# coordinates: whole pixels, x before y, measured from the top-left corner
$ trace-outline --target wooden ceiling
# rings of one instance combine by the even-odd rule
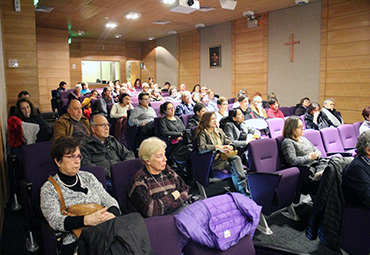
[[[242,12],[250,10],[257,14],[285,8],[295,6],[295,0],[239,0],[234,11],[222,9],[219,0],[200,0],[200,6],[214,7],[216,9],[209,12],[195,11],[189,14],[182,14],[169,11],[169,6],[165,4],[160,0],[40,0],[38,6],[45,6],[55,8],[49,13],[36,12],[36,26],[43,27],[61,29],[69,29],[70,37],[77,37],[101,39],[114,39],[114,35],[118,33],[123,34],[120,40],[139,41],[146,41],[148,37],[153,36],[157,38],[167,36],[169,31],[177,31],[177,33],[188,31],[194,29],[196,23],[203,23],[207,26],[216,24],[243,17]],[[127,20],[123,15],[130,11],[140,12],[142,17],[137,20]],[[109,21],[118,22],[119,26],[113,29],[107,29],[104,24]],[[165,25],[157,25],[152,23],[158,20],[164,20],[171,22]],[[85,31],[84,35],[80,36],[76,35],[78,31]]]

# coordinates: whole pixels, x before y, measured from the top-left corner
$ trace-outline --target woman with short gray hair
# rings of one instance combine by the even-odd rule
[[[342,182],[343,180],[343,191],[347,204],[360,205],[370,208],[370,130],[360,133],[356,146],[357,154],[355,159],[351,163],[348,167],[343,173]]]

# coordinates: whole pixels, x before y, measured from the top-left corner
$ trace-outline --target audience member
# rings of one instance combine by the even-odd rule
[[[370,131],[368,130],[361,133],[357,140],[356,149],[357,153],[356,157],[350,164],[347,169],[344,170],[342,178],[343,184],[343,193],[347,204],[357,205],[364,206],[370,209]]]
[[[207,94],[201,94],[200,102],[204,104],[206,108],[206,111],[210,111],[214,112],[212,111],[212,107],[210,107],[209,103],[209,99]]]
[[[199,84],[197,84],[193,87],[192,92],[192,100],[195,104],[196,103],[200,101],[200,90],[201,88]]]
[[[97,225],[120,215],[119,206],[117,202],[103,187],[93,174],[85,171],[79,171],[81,158],[79,143],[72,138],[68,137],[63,137],[55,141],[52,146],[50,154],[58,168],[57,174],[52,177],[56,183],[55,185],[50,181],[46,181],[41,189],[40,198],[40,204],[41,210],[46,220],[51,228],[58,231],[67,232],[63,239],[63,254],[70,255],[75,254],[78,237],[71,231],[79,228]],[[69,216],[65,213],[61,212],[61,204],[58,192],[56,188],[58,185],[67,208],[74,205],[89,203],[100,204],[103,208],[91,214],[83,216]]]
[[[154,83],[154,78],[153,77],[149,77],[148,79],[148,83],[150,86],[151,87],[155,82]]]
[[[265,110],[262,107],[262,100],[261,96],[257,96],[259,95],[252,97],[252,102],[250,108],[251,108],[251,112],[249,113],[253,119],[258,118],[260,118],[267,119],[268,117]]]
[[[266,113],[267,113],[268,118],[284,118],[284,114],[278,109],[279,107],[279,106],[278,102],[276,98],[271,98],[268,103],[270,108],[271,109],[268,109]]]
[[[234,109],[240,109],[242,111],[245,120],[250,119],[252,118],[251,114],[250,114],[252,110],[251,109],[248,105],[249,101],[248,102],[248,97],[243,94],[241,94],[240,96],[239,94],[238,100],[239,106],[236,108]]]
[[[154,88],[151,93],[150,98],[150,99],[152,102],[161,101],[165,101],[165,99],[161,96],[159,88]]]
[[[208,87],[206,86],[202,86],[201,88],[201,92],[199,93],[203,94],[207,94],[208,90]]]
[[[162,94],[164,92],[169,92],[169,90],[171,86],[170,81],[169,83],[168,81],[164,83],[164,86],[161,90]]]
[[[370,106],[369,106],[365,108],[364,107],[362,114],[363,118],[364,116],[364,121],[361,125],[359,129],[360,134],[365,131],[370,130]]]
[[[208,99],[208,107],[207,111],[211,111],[216,112],[219,110],[217,106],[217,99],[218,99],[215,95],[214,91],[211,89],[209,89],[207,93]]]
[[[321,158],[321,153],[308,139],[303,136],[304,126],[302,120],[297,116],[290,116],[285,122],[283,131],[283,135],[284,139],[281,146],[284,157],[287,162],[290,166],[305,166],[309,167],[309,174],[308,178],[311,180],[316,181],[320,180],[323,172],[327,165],[329,159]]]
[[[82,115],[82,107],[80,101],[73,99],[68,102],[67,107],[67,113],[63,114],[53,125],[53,135],[54,141],[62,136],[70,136],[74,137],[79,141],[86,136],[90,135],[90,125],[88,119]]]
[[[130,94],[125,93],[119,96],[119,102],[114,104],[110,112],[110,118],[119,118],[123,116],[127,116],[127,110],[134,109],[134,108],[130,102],[131,100]]]
[[[304,116],[305,124],[307,129],[312,129],[319,130],[323,128],[329,127],[330,125],[328,121],[325,116],[321,113],[319,104],[315,102],[312,102],[307,109],[307,110]]]
[[[120,87],[119,80],[118,80],[114,82],[114,88],[112,92],[113,98],[115,99],[116,97],[118,102],[119,91],[121,86]]]
[[[137,78],[134,83],[134,86],[137,88],[141,88],[141,80],[138,78]]]
[[[205,112],[206,112],[205,105],[202,103],[199,102],[195,104],[193,110],[194,110],[194,114],[190,119],[188,123],[188,128],[190,128],[198,126],[200,119]]]
[[[310,99],[307,97],[305,97],[301,99],[299,104],[296,105],[297,109],[296,107],[295,114],[293,115],[300,116],[305,114],[307,109],[310,104]]]
[[[77,84],[74,89],[73,91],[68,94],[68,100],[70,100],[74,99],[79,100],[79,98],[81,95],[82,86],[79,84]]]
[[[177,93],[177,91],[176,87],[171,87],[169,91],[170,95],[170,97],[168,99],[171,101],[176,101],[180,100],[181,96],[181,94]]]
[[[81,94],[86,95],[84,94],[91,93],[91,91],[88,86],[88,83],[86,82],[82,82],[81,85],[82,87]]]
[[[323,107],[321,111],[322,113],[326,118],[329,122],[330,126],[338,127],[339,126],[344,124],[343,121],[343,120],[339,113],[334,108],[335,104],[335,100],[332,98],[330,98],[323,101]]]
[[[217,121],[219,123],[222,118],[228,116],[228,99],[225,97],[220,97],[217,101],[218,111],[215,112]]]
[[[180,85],[180,90],[178,92],[181,96],[186,90],[187,92],[186,87],[186,83],[185,85],[184,83]]]
[[[247,97],[247,90],[245,89],[241,89],[238,94],[232,107],[233,108],[238,108],[240,105],[238,99],[240,95],[243,95]]]
[[[84,138],[81,142],[81,152],[83,156],[82,162],[82,166],[102,166],[105,168],[106,176],[110,179],[110,167],[114,164],[126,160],[135,158],[134,154],[118,142],[114,137],[109,135],[109,129],[110,125],[107,120],[104,116],[100,114],[92,115],[90,124],[91,128],[91,135]]]
[[[139,157],[145,166],[136,173],[132,180],[128,195],[129,199],[129,208],[133,211],[138,211],[144,217],[149,217],[170,214],[186,205],[188,198],[188,189],[184,181],[172,170],[167,166],[165,152],[166,145],[161,139],[152,136],[151,138],[144,140],[139,147]]]
[[[199,151],[203,151],[207,150],[212,151],[219,151],[227,157],[227,160],[222,160],[221,154],[217,156],[213,163],[213,168],[222,170],[225,169],[229,170],[233,172],[232,176],[235,189],[245,195],[249,194],[246,178],[243,165],[240,156],[229,154],[234,152],[235,146],[225,134],[221,129],[217,128],[217,123],[216,116],[214,112],[205,112],[202,116],[198,126],[195,132],[195,137],[197,145]]]
[[[181,98],[182,102],[178,105],[177,105],[175,113],[178,117],[179,116],[186,114],[190,114],[194,113],[193,111],[194,103],[191,102],[191,95],[189,91],[184,91],[181,96]]]
[[[83,113],[85,117],[89,120],[90,120],[90,115],[92,114],[92,110],[91,106],[92,104],[92,100],[96,100],[97,99],[99,94],[97,90],[93,89],[90,93],[90,95],[89,97],[85,97],[82,103],[81,104],[83,108]]]
[[[150,95],[150,85],[149,84],[145,82],[145,83],[142,84],[142,91],[139,93],[149,93]]]
[[[58,88],[56,89],[55,93],[52,98],[54,106],[55,107],[58,109],[58,113],[60,114],[59,109],[61,109],[63,104],[62,100],[61,99],[61,92],[67,91],[66,90],[67,83],[65,81],[61,81],[59,84]]]
[[[20,92],[19,93],[17,98],[17,102],[22,99],[24,98],[28,98],[29,100],[30,96],[30,95],[28,91],[22,91]],[[16,114],[16,106],[11,106],[10,109],[9,117],[17,115]],[[39,111],[36,107],[36,110],[39,114]]]
[[[275,93],[273,92],[272,92],[268,94],[268,98],[267,101],[263,101],[262,104],[263,108],[268,108],[270,107],[269,102],[271,99],[276,99],[274,100],[278,101]]]
[[[96,113],[98,113],[102,114],[106,117],[108,117],[108,104],[114,104],[113,98],[112,95],[112,91],[110,87],[105,87],[103,90],[101,99],[100,97],[99,100],[99,102],[97,104]]]

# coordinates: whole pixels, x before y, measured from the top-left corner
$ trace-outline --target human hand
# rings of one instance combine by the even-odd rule
[[[85,215],[84,218],[84,225],[87,226],[95,226],[101,223],[111,219],[115,218],[115,216],[107,211],[107,209],[109,208],[105,207],[104,208],[97,211],[89,215]]]
[[[171,193],[171,194],[174,198],[176,201],[180,196],[180,194],[178,190],[176,190]]]
[[[139,125],[144,126],[148,123],[144,121],[145,122],[143,122]]]
[[[312,160],[317,159],[319,155],[319,153],[317,152],[313,152],[309,153],[309,158]]]
[[[324,171],[320,171],[316,173],[313,179],[313,181],[319,181],[322,177]]]

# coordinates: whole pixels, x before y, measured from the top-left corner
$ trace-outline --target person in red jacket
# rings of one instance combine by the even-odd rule
[[[277,99],[273,98],[272,97],[269,101],[270,110],[269,108],[267,111],[267,116],[270,118],[284,118],[284,114],[278,109],[279,105]]]

